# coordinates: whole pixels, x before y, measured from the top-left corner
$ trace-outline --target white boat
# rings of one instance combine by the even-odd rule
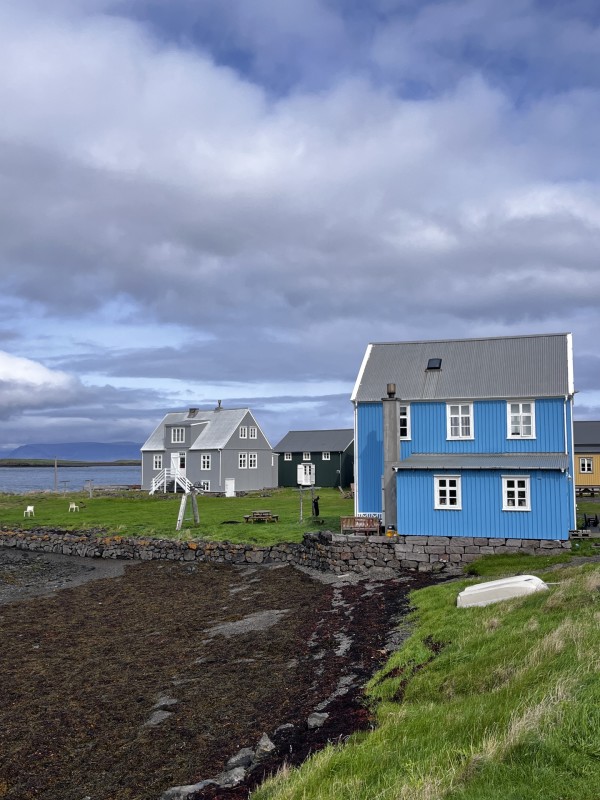
[[[475,606],[483,606],[500,601],[530,594],[548,589],[547,584],[538,577],[530,575],[522,575],[469,586],[459,593],[457,600],[457,606],[463,608]]]

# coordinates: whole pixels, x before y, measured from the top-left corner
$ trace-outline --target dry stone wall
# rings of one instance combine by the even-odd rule
[[[517,553],[539,555],[559,555],[571,549],[570,541],[546,540],[524,540],[482,537],[396,536],[389,538],[385,536],[344,535],[328,532],[309,533],[304,535],[302,543],[284,543],[266,546],[197,540],[185,541],[108,536],[99,531],[72,532],[44,529],[13,531],[3,529],[0,533],[0,546],[83,557],[122,559],[192,561],[237,564],[268,564],[287,563],[336,573],[353,572],[387,573],[408,571],[458,573],[464,565],[484,555]]]

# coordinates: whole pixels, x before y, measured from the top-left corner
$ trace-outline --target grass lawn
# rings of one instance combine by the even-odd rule
[[[344,746],[331,746],[305,763],[300,769],[284,771],[253,794],[253,800],[451,800],[598,800],[600,781],[600,566],[596,563],[545,572],[546,563],[529,558],[522,563],[514,558],[511,572],[531,571],[552,584],[549,591],[480,608],[457,609],[455,596],[470,582],[463,580],[420,590],[411,594],[413,634],[368,685],[369,699],[376,711],[378,725],[372,732],[356,735]],[[491,557],[485,560],[487,579],[507,574],[506,559]]]
[[[158,494],[151,496],[144,492],[125,492],[118,496],[95,495],[91,498],[85,493],[21,495],[0,494],[0,526],[28,529],[39,527],[50,527],[68,530],[98,528],[125,536],[154,536],[162,538],[196,538],[256,543],[267,545],[282,541],[299,542],[305,532],[319,530],[339,531],[339,516],[353,514],[353,501],[342,497],[338,490],[323,488],[314,492],[319,498],[320,514],[318,518],[313,518],[310,491],[303,491],[303,521],[300,523],[300,503],[299,492],[292,489],[276,489],[261,493],[257,492],[234,498],[198,496],[200,525],[194,526],[190,501],[181,532],[175,530],[182,494]],[[246,524],[243,516],[260,509],[267,509],[279,516],[279,523]],[[35,518],[24,518],[23,513],[27,505],[35,505]],[[80,512],[68,512],[71,500],[79,505]],[[230,522],[241,524],[223,524]]]

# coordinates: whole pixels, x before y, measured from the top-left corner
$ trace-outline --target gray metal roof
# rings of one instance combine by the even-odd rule
[[[142,451],[159,451],[164,449],[164,428],[168,425],[179,425],[192,428],[193,432],[190,450],[211,450],[224,448],[231,437],[246,415],[251,412],[248,408],[238,409],[226,409],[222,408],[218,410],[198,410],[194,416],[190,417],[188,410],[181,412],[171,412],[166,415],[141,448]]]
[[[573,423],[574,431],[574,446],[575,452],[586,452],[595,453],[600,452],[600,421],[576,421]]]
[[[507,337],[430,341],[375,343],[368,346],[352,395],[352,401],[377,401],[386,396],[387,383],[396,383],[396,396],[407,401],[428,400],[557,397],[573,394],[571,333]],[[441,370],[427,370],[428,360],[441,357]]]
[[[393,465],[394,470],[411,470],[462,469],[485,470],[489,469],[500,470],[567,470],[569,463],[568,456],[562,453],[540,454],[522,454],[429,454],[413,455]]]
[[[344,452],[354,439],[354,429],[333,429],[331,430],[319,430],[289,431],[273,449],[277,452]]]

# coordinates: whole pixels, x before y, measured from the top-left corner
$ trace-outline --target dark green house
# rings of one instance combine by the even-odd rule
[[[279,487],[297,487],[297,466],[303,464],[312,463],[315,467],[315,485],[322,487],[349,487],[354,481],[354,431],[350,429],[339,429],[335,430],[323,430],[289,431],[273,449],[279,456]]]

